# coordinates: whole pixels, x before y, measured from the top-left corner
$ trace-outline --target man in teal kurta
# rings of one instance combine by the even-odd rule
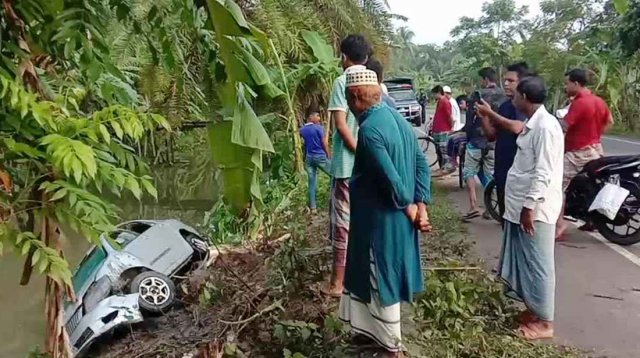
[[[426,205],[430,200],[430,177],[429,166],[418,144],[412,127],[397,111],[380,102],[380,91],[374,71],[364,70],[347,74],[347,95],[351,110],[357,114],[360,127],[354,168],[350,184],[351,216],[344,291],[340,306],[340,318],[350,323],[352,330],[375,340],[390,357],[402,356],[402,349],[400,329],[400,302],[412,300],[413,295],[423,289],[418,230],[428,231],[429,227]]]

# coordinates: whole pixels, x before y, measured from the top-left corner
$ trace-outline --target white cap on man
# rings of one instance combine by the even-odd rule
[[[352,87],[373,85],[378,86],[379,84],[377,78],[376,72],[366,69],[359,69],[347,72],[346,73],[346,88]]]
[[[444,93],[448,93],[451,94],[452,92],[451,88],[448,86],[443,86],[443,91]]]

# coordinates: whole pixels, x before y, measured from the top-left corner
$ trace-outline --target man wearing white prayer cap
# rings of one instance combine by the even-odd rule
[[[381,348],[384,357],[403,357],[400,317],[402,301],[410,302],[415,294],[423,290],[418,231],[430,231],[427,206],[431,199],[429,166],[418,144],[412,127],[398,112],[381,103],[381,91],[375,71],[358,69],[347,73],[346,84],[346,95],[349,107],[356,116],[359,124],[358,141],[353,172],[350,183],[351,215],[344,289],[340,304],[339,318],[349,323],[353,331],[374,340]]]

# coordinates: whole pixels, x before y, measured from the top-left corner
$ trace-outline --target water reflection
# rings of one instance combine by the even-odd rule
[[[116,201],[121,211],[122,220],[145,219],[160,219],[175,218],[197,228],[202,224],[206,212],[212,208],[218,195],[215,174],[206,154],[187,163],[167,167],[152,168],[158,191],[158,202],[151,198],[146,198],[140,203],[130,195],[126,195]],[[19,286],[20,278],[24,261],[11,252],[6,252],[0,259],[0,307],[4,308],[0,320],[0,358],[14,358],[25,357],[31,348],[43,344],[44,326],[44,279],[35,273],[29,285],[25,287]],[[72,265],[79,262],[89,248],[89,242],[75,235],[65,235],[64,245],[67,258]]]

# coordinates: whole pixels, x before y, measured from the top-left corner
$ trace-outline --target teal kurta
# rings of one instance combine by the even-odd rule
[[[414,294],[423,290],[423,279],[421,270],[418,232],[403,211],[409,204],[420,202],[429,203],[431,197],[430,168],[418,144],[413,128],[398,112],[384,104],[378,104],[359,117],[360,127],[354,168],[350,184],[351,214],[345,281],[345,288],[362,300],[370,303],[370,248],[375,258],[377,273],[378,292],[382,306],[389,306],[402,301],[411,301]]]

